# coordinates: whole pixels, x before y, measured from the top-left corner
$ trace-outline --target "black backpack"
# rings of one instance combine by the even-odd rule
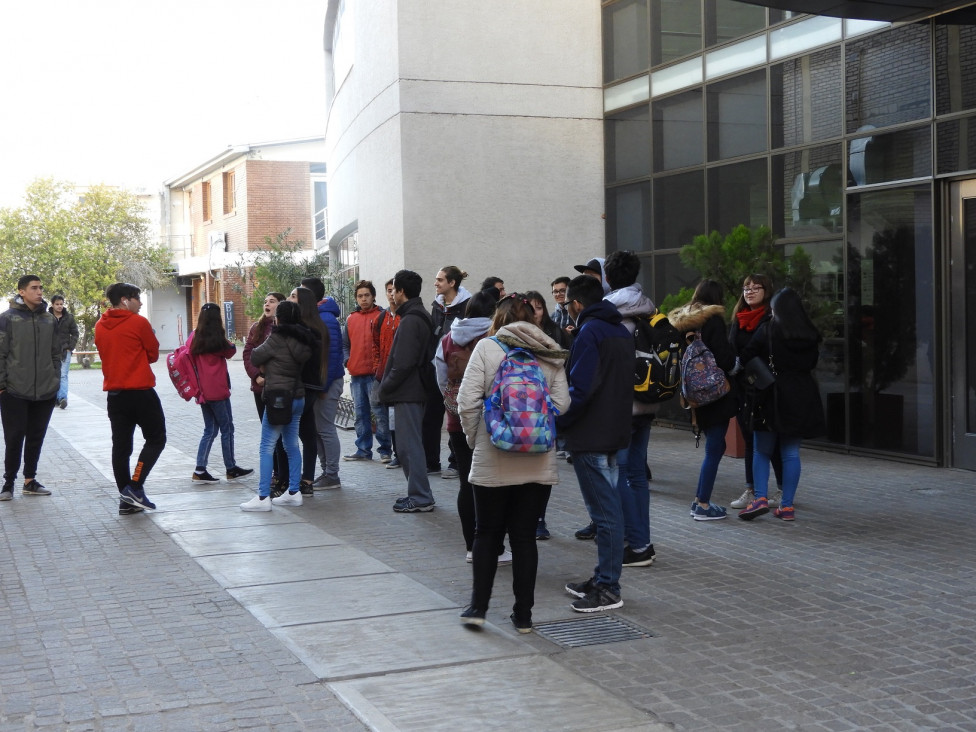
[[[685,344],[684,340],[665,315],[655,312],[652,316],[634,316],[635,326],[634,334],[635,346],[634,396],[636,401],[647,404],[667,401],[681,391],[681,362]]]

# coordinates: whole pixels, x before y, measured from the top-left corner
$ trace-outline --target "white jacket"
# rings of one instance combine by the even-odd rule
[[[458,394],[459,415],[468,444],[474,449],[469,481],[477,486],[506,486],[530,483],[553,485],[558,484],[558,472],[554,450],[543,454],[521,454],[504,451],[491,444],[484,422],[483,400],[491,388],[498,368],[505,355],[503,347],[486,337],[476,345],[467,366]],[[560,413],[570,406],[568,383],[564,366],[568,353],[533,323],[517,322],[504,327],[494,335],[508,345],[517,345],[528,349],[533,353],[540,365],[548,384],[551,400]]]

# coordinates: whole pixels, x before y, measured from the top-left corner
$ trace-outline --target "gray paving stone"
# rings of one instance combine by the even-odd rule
[[[383,563],[348,545],[306,547],[298,551],[290,549],[249,553],[245,559],[235,554],[200,557],[198,562],[214,579],[226,588],[337,577],[351,577],[370,574],[393,573],[392,569]]]
[[[182,531],[174,531],[170,534],[171,538],[191,556],[196,557],[219,554],[234,554],[281,549],[297,550],[309,547],[335,545],[341,541],[309,523],[295,522],[282,525],[269,524],[246,526],[237,528]],[[241,511],[238,507],[227,509]]]

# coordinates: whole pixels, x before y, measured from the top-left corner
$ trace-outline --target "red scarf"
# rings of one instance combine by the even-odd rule
[[[753,309],[744,309],[739,311],[736,315],[739,329],[745,331],[750,332],[755,331],[766,312],[767,307],[763,305]]]

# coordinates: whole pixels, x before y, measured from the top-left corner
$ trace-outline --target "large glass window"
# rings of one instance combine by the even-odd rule
[[[935,33],[935,97],[937,114],[944,114],[976,108],[976,60],[972,51],[976,46],[976,25],[942,25],[936,18]]]
[[[846,182],[845,167],[843,163],[843,147],[839,144],[805,149],[772,157],[772,228],[775,236],[791,238],[814,236],[841,232],[843,225],[843,201]]]
[[[766,150],[766,74],[764,69],[708,85],[707,90],[708,157],[710,161],[730,158]]]
[[[930,117],[931,63],[930,25],[926,23],[905,26],[871,36],[848,44],[846,54],[845,84],[847,121],[846,130],[851,133]]]
[[[835,47],[772,66],[770,70],[771,142],[773,148],[790,147],[837,137],[842,133],[842,105],[840,47]]]
[[[652,52],[652,65],[664,64],[687,55],[700,53],[702,48],[701,13],[701,2],[687,0],[652,0],[651,6]]]
[[[728,42],[764,28],[766,23],[766,9],[762,6],[728,0],[714,0],[705,3],[705,21],[706,43],[708,47]],[[698,0],[693,0],[696,5]]]
[[[654,128],[654,171],[670,170],[704,163],[704,128],[702,92],[698,89],[654,102],[653,106]]]
[[[650,173],[650,136],[649,107],[645,105],[606,117],[605,126],[606,158],[606,172],[608,181],[616,181],[645,176]]]
[[[713,168],[708,171],[708,230],[716,230],[725,235],[741,223],[750,227],[769,226],[768,207],[767,159],[761,159]]]
[[[644,183],[622,186],[608,189],[606,197],[608,251],[619,250],[641,251],[649,249],[651,220],[650,209],[650,183]]]
[[[663,214],[654,217],[654,242],[653,246],[654,250],[676,249],[691,243],[695,236],[706,233],[704,172],[700,170],[654,179],[654,209]]]
[[[850,195],[848,202],[848,253],[847,276],[849,383],[846,407],[844,394],[827,394],[828,427],[834,440],[846,422],[851,445],[934,457],[935,395],[933,380],[935,345],[933,235],[931,188],[927,186]]]
[[[931,176],[932,159],[931,140],[931,131],[929,125],[921,128],[896,132],[851,140],[849,144],[849,172],[852,179],[851,185],[865,185]]]
[[[939,123],[937,127],[937,174],[945,174],[976,169],[976,116]]]
[[[648,17],[647,0],[624,0],[603,8],[604,64],[604,82],[608,83],[616,79],[624,78],[648,69]]]

